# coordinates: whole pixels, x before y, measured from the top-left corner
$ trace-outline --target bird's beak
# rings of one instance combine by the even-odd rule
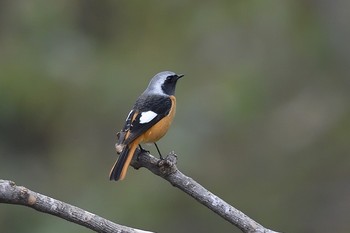
[[[177,75],[177,80],[183,77],[184,75],[185,74],[181,74]]]

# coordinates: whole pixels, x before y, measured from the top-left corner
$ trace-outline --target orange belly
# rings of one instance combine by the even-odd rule
[[[176,109],[176,100],[174,96],[170,96],[172,103],[172,107],[168,115],[166,116],[153,126],[149,129],[142,135],[140,139],[140,143],[149,143],[158,141],[161,138],[165,135],[169,128],[175,115]]]

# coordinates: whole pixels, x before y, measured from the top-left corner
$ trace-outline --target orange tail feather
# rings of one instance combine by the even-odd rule
[[[125,146],[118,159],[115,163],[110,172],[109,177],[110,175],[110,180],[116,180],[116,181],[124,179],[128,168],[130,164],[131,160],[138,145],[138,144],[139,143],[135,142],[130,145]]]

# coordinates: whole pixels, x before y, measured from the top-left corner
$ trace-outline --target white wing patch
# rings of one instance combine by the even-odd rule
[[[140,120],[140,124],[148,123],[149,122],[154,119],[157,115],[155,112],[151,111],[146,111],[148,112],[142,112],[141,115]]]

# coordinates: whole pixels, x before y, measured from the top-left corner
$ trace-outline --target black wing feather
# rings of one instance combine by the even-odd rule
[[[124,125],[123,129],[119,132],[118,132],[117,136],[118,134],[118,140],[117,145],[121,145],[123,144],[125,140],[126,132],[130,130],[132,122],[132,119],[135,113],[135,112],[134,108],[129,114],[126,119],[125,125]]]
[[[128,144],[135,140],[139,136],[145,132],[153,126],[163,118],[168,115],[172,106],[172,102],[169,96],[163,96],[147,95],[145,96],[140,96],[135,105],[133,109],[137,115],[135,119],[131,123],[130,128],[130,132],[129,137],[125,140],[124,144]],[[140,122],[141,114],[142,112],[146,112],[151,111],[156,112],[157,116],[149,122],[141,124]]]

